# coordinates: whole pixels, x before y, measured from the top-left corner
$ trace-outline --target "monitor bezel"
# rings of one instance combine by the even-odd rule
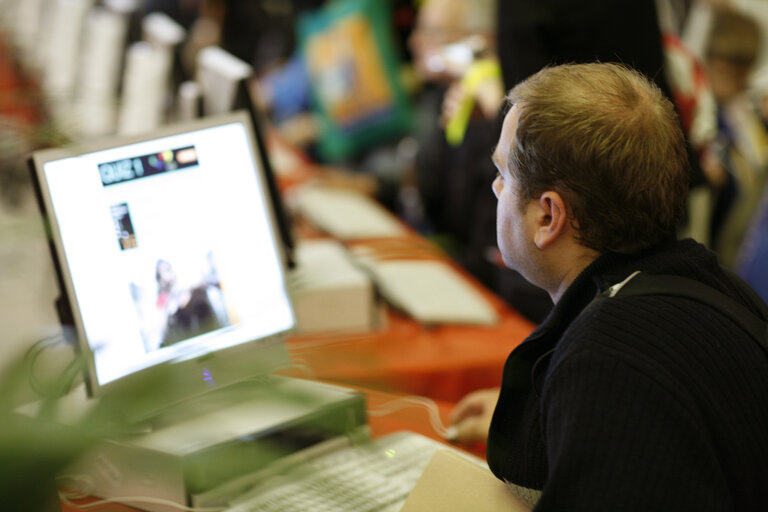
[[[71,321],[78,349],[85,362],[84,378],[88,395],[95,398],[109,393],[141,388],[143,382],[163,382],[163,388],[153,397],[144,397],[140,411],[132,411],[131,416],[142,417],[211,390],[213,381],[217,389],[250,378],[267,375],[290,364],[290,357],[284,343],[285,336],[296,328],[296,319],[291,306],[292,326],[267,337],[207,353],[190,354],[155,365],[100,385],[96,379],[94,353],[86,338],[81,311],[75,299],[74,285],[58,224],[55,218],[52,200],[44,169],[47,163],[65,158],[69,158],[118,147],[234,123],[242,125],[250,143],[250,153],[253,160],[272,236],[279,261],[284,292],[288,298],[286,274],[288,261],[274,210],[264,163],[267,157],[257,139],[261,135],[254,132],[250,113],[244,109],[228,113],[165,126],[150,133],[131,136],[116,136],[59,148],[46,149],[34,152],[29,160],[33,184],[48,238],[50,250],[61,293],[58,308],[64,328]],[[257,350],[253,343],[259,343]]]

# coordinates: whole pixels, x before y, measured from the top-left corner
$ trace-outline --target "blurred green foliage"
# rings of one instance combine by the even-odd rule
[[[59,411],[62,397],[67,394],[83,367],[83,358],[78,356],[58,375],[34,387],[42,396],[36,404],[36,413],[20,413],[18,398],[31,383],[35,358],[30,356],[31,350],[9,363],[0,375],[0,509],[30,512],[49,512],[58,501],[56,490],[56,475],[101,438],[124,436],[131,429],[125,418],[126,404],[164,384],[160,376],[118,393],[108,394],[94,403],[75,424],[65,424],[60,421]]]

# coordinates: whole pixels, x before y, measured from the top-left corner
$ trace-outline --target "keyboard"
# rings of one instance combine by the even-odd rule
[[[380,293],[390,304],[404,311],[412,317],[424,324],[459,324],[492,325],[497,323],[499,319],[495,308],[468,281],[447,263],[436,260],[380,260],[362,255],[359,250],[355,255],[359,265],[371,274]]]
[[[262,485],[237,499],[225,512],[279,512],[304,511],[398,512],[435,451],[439,449],[452,449],[446,445],[420,435],[408,432],[399,432],[365,444],[353,446],[347,442],[342,446],[330,446],[322,453],[293,462],[292,466],[267,478]]]
[[[297,203],[299,211],[315,226],[331,235],[336,239],[345,240],[403,236],[408,233],[400,221],[392,214],[374,200],[362,194],[348,190],[310,186],[305,186],[297,194]]]

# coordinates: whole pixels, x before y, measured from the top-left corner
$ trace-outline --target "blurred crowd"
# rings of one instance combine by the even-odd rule
[[[163,13],[183,30],[184,37],[172,45],[171,90],[195,78],[198,52],[208,46],[219,46],[252,67],[251,91],[270,123],[288,141],[301,148],[320,166],[318,176],[332,186],[351,187],[374,196],[420,233],[436,241],[467,270],[530,319],[540,323],[551,307],[549,296],[503,266],[496,247],[495,202],[490,186],[496,172],[490,158],[505,111],[505,91],[546,65],[571,62],[612,61],[635,67],[650,76],[676,105],[689,146],[691,189],[688,220],[680,229],[681,236],[691,236],[718,252],[723,264],[736,270],[750,263],[746,255],[750,237],[760,236],[759,215],[768,206],[765,191],[768,162],[768,43],[768,4],[760,0],[593,0],[570,2],[559,0],[387,0],[150,0],[97,3],[104,8],[121,9],[128,20],[126,42],[142,38],[140,21],[150,13]],[[15,115],[6,91],[0,90],[0,119]],[[21,13],[21,0],[0,0],[12,12]],[[4,22],[6,47],[18,46]],[[15,63],[22,73],[31,69],[21,57]],[[48,113],[44,107],[35,122],[41,123]],[[34,141],[33,146],[51,143],[49,138]],[[172,113],[173,100],[162,107]],[[8,164],[0,174],[10,174]]]

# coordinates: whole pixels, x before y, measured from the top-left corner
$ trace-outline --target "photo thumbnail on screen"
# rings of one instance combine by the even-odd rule
[[[217,270],[213,253],[209,251],[197,264],[183,267],[166,258],[161,257],[155,258],[153,288],[131,282],[132,297],[137,310],[141,325],[141,332],[146,352],[151,352],[231,325],[237,320],[228,313],[225,295]]]
[[[127,203],[123,202],[110,207],[117,237],[121,251],[124,250],[136,248],[138,245],[129,209]]]

